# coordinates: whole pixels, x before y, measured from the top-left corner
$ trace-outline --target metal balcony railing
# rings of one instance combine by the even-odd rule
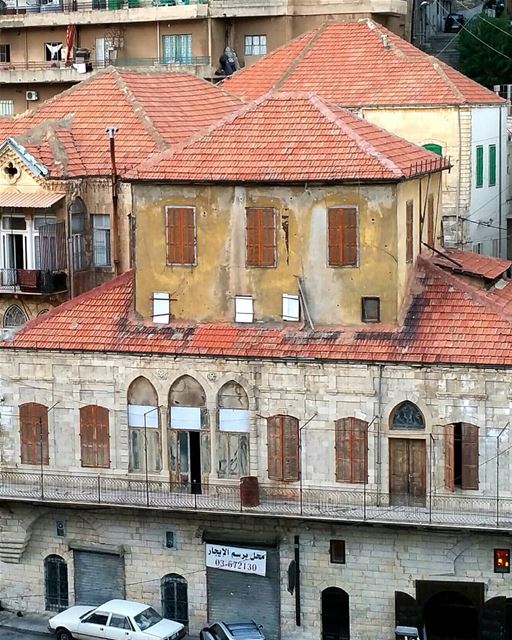
[[[0,292],[33,293],[38,293],[38,294],[62,292],[67,291],[67,273],[60,271],[37,270],[31,269],[0,269]]]
[[[0,499],[33,502],[101,505],[205,512],[242,513],[281,517],[295,517],[348,522],[363,522],[397,524],[415,526],[460,527],[474,529],[510,529],[512,525],[512,499],[498,496],[427,495],[424,505],[412,504],[393,505],[390,495],[372,490],[363,485],[348,489],[260,485],[257,498],[248,507],[238,484],[205,483],[199,488],[184,484],[175,484],[160,480],[148,480],[108,475],[60,475],[42,470],[36,474],[19,471],[0,471]]]
[[[59,0],[2,0],[0,3],[0,15],[20,15],[51,12],[70,13],[81,11],[113,10],[156,7],[185,6],[190,5],[207,4],[209,0]]]
[[[183,66],[187,65],[194,66],[209,65],[210,61],[209,56],[195,56],[193,57],[182,58],[172,61],[162,58],[140,58],[118,59],[110,61],[98,61],[92,60],[87,63],[90,70],[106,67],[110,65],[118,67],[166,67]],[[57,72],[61,71],[65,72],[74,71],[73,63],[66,63],[63,61],[15,61],[11,62],[0,62],[0,71],[37,70],[53,70]]]

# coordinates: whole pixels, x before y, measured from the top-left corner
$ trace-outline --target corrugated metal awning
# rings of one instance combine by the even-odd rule
[[[65,197],[64,193],[48,191],[41,189],[23,192],[16,189],[5,189],[0,191],[0,208],[30,208],[45,209],[50,207],[61,199]]]

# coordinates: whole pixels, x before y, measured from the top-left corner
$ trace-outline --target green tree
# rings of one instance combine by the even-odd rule
[[[481,84],[492,89],[494,85],[512,83],[512,28],[509,17],[504,14],[499,19],[486,16],[476,16],[466,24],[464,29],[459,32],[458,40],[459,60],[459,69],[466,75]]]

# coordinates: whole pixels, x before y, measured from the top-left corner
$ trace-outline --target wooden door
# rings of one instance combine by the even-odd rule
[[[389,442],[390,503],[393,505],[424,506],[426,495],[426,447],[425,440],[393,438]]]

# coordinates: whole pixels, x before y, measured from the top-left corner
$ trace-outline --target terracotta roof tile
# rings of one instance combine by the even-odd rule
[[[319,327],[313,332],[289,328],[219,324],[189,325],[182,322],[168,326],[144,324],[134,319],[132,313],[132,273],[127,273],[52,310],[48,313],[29,322],[17,333],[12,342],[1,343],[3,348],[53,349],[77,351],[162,354],[270,358],[299,358],[350,361],[364,361],[477,364],[482,365],[512,365],[512,281],[503,289],[486,292],[438,266],[431,260],[420,258],[403,320],[396,326],[379,325],[356,327]]]
[[[435,263],[456,273],[460,273],[483,278],[489,280],[494,280],[504,275],[512,266],[512,261],[504,259],[491,257],[473,253],[454,250],[445,250],[446,257],[441,256],[437,256],[433,259]]]
[[[227,90],[247,100],[251,100],[273,89],[288,91],[308,90],[336,104],[348,107],[379,105],[404,105],[487,104],[503,102],[496,95],[435,58],[428,55],[383,27],[370,20],[355,22],[328,22],[274,51],[252,65],[235,73],[223,82]]]
[[[393,135],[341,108],[327,103],[314,95],[301,93],[275,93],[258,98],[210,127],[206,133],[191,139],[183,145],[156,155],[136,168],[128,177],[136,178],[181,181],[267,181],[274,182],[366,180],[400,180],[416,174],[437,171],[448,167],[447,162],[425,149]]]

